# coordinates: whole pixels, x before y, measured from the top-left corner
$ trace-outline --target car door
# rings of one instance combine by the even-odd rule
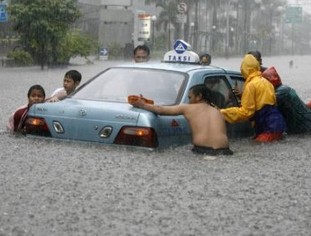
[[[252,126],[251,122],[247,121],[243,122],[239,122],[234,124],[227,123],[227,131],[229,136],[232,137],[240,137],[245,137],[254,135],[254,130]],[[237,105],[232,105],[235,106],[240,106],[241,102],[241,96],[244,88],[244,84],[245,80],[243,79],[242,75],[230,74],[227,75],[232,88],[232,96],[234,96],[237,102]],[[233,92],[234,90],[238,92],[239,93]]]
[[[241,89],[242,92],[244,82],[243,78],[238,76],[216,75],[206,75],[203,79],[204,83],[212,92],[212,101],[217,107],[221,109],[226,108],[240,106],[240,99],[233,91],[233,85]],[[247,137],[253,135],[253,129],[250,122],[241,122],[230,124],[232,123],[227,123],[227,132],[229,137]]]
[[[231,84],[228,79],[225,75],[207,75],[203,78],[203,82],[212,92],[212,103],[221,109],[234,106],[238,106],[239,105],[238,100],[232,91],[232,87]]]
[[[242,76],[233,75],[229,75],[230,82],[232,86],[232,87],[235,91],[236,98],[238,101],[239,106],[241,101],[241,97],[244,87],[244,83],[245,81]]]

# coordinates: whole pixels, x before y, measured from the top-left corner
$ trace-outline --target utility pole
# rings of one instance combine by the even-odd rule
[[[231,1],[228,1],[226,8],[226,34],[225,49],[225,57],[228,58],[229,54],[228,49],[229,51],[229,40],[230,32],[229,17],[230,16],[229,13]]]
[[[242,54],[246,53],[246,52],[248,49],[248,44],[247,37],[248,39],[247,34],[249,33],[248,20],[249,20],[248,15],[248,10],[249,12],[248,5],[248,0],[244,0],[243,5],[243,13],[244,19],[243,17],[244,22],[243,29],[243,49]]]
[[[195,0],[195,14],[194,29],[194,33],[193,48],[196,51],[198,51],[198,28],[199,30],[198,23],[199,25],[198,18],[198,14],[199,8],[198,4],[199,0]]]

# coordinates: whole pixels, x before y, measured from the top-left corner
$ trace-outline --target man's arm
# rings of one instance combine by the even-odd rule
[[[185,105],[167,106],[162,106],[150,104],[145,103],[141,97],[138,99],[139,100],[129,103],[135,107],[141,108],[146,110],[151,111],[160,115],[183,115],[185,110],[186,104]]]

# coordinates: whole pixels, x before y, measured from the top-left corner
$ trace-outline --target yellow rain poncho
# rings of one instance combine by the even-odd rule
[[[286,127],[283,117],[276,107],[276,97],[273,85],[266,79],[261,76],[260,68],[260,64],[253,55],[246,54],[241,64],[241,73],[245,80],[245,82],[241,100],[241,107],[233,107],[225,109],[221,109],[222,114],[227,122],[232,123],[243,121],[251,120],[255,122],[255,131],[256,135],[263,133],[281,133],[285,131]]]
[[[241,107],[233,107],[221,110],[227,122],[232,123],[241,121],[245,121],[253,117],[255,113],[266,105],[276,105],[276,98],[274,88],[271,83],[261,76],[260,67],[259,63],[253,55],[247,54],[244,58],[241,64],[241,72],[245,80],[243,92],[241,100]]]

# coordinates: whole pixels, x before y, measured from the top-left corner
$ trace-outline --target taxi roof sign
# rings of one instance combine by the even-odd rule
[[[191,50],[191,45],[186,42],[183,40],[177,40],[174,44],[173,46],[174,50],[169,51],[165,53],[164,58],[164,62],[174,62],[193,63],[199,63],[199,58],[198,54],[192,51]]]
[[[173,45],[175,51],[180,54],[181,54],[188,50],[191,50],[191,45],[186,42],[183,40],[178,40],[174,43],[174,47]]]

